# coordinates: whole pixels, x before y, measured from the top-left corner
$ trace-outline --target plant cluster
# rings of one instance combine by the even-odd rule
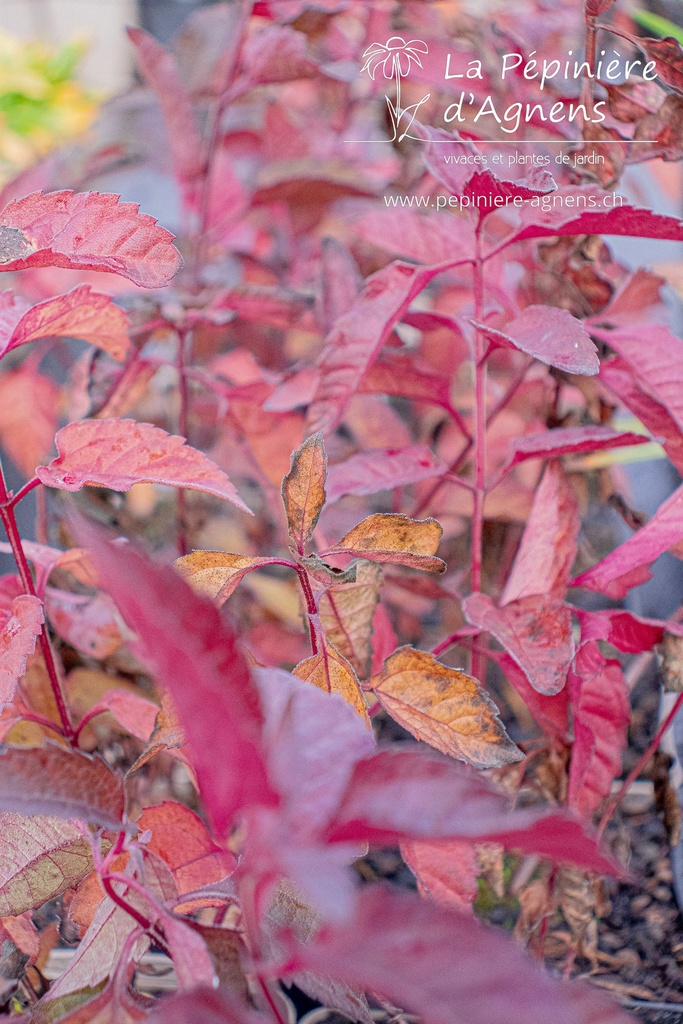
[[[584,105],[605,101],[611,116],[570,139],[573,157],[608,152],[606,162],[570,161],[507,171],[473,120],[502,53],[518,48],[519,3],[496,19],[467,17],[457,4],[263,0],[209,6],[191,20],[172,53],[139,29],[129,32],[148,91],[117,102],[87,146],[31,173],[5,188],[0,226],[1,270],[13,274],[0,298],[0,442],[27,482],[13,491],[0,476],[0,514],[17,570],[0,578],[0,930],[0,998],[7,1013],[25,1022],[254,1024],[287,1019],[286,985],[353,1020],[371,1024],[371,1006],[414,1013],[427,1023],[584,1024],[627,1020],[619,1007],[582,983],[561,981],[472,912],[481,875],[527,859],[516,936],[542,959],[548,922],[563,913],[573,932],[567,960],[591,947],[596,877],[626,873],[600,837],[612,813],[630,717],[622,657],[662,646],[670,685],[680,685],[680,624],[641,618],[619,606],[660,555],[683,542],[683,488],[645,522],[630,508],[616,458],[653,449],[683,471],[683,344],[667,327],[660,276],[622,267],[600,234],[683,240],[683,223],[619,201],[608,191],[630,161],[680,157],[683,52],[674,40],[639,39],[609,0],[528,5],[528,50],[585,50],[591,68],[605,33],[657,62],[658,81],[600,84],[590,73],[578,85]],[[182,211],[179,238],[95,183],[133,163],[174,174]],[[457,136],[436,122],[460,86],[442,75],[446,51],[483,62]],[[361,884],[363,857],[380,847],[399,848],[419,892],[384,883]],[[172,958],[179,993],[155,1002],[134,982],[150,947]],[[625,543],[598,551],[588,515],[598,502],[614,504],[634,531]],[[540,151],[557,152],[567,126],[544,121],[521,129]],[[59,941],[77,947],[65,972],[48,986],[44,966]],[[533,103],[539,84],[520,70],[499,98]],[[36,539],[21,538],[16,510],[36,498]],[[148,128],[134,150],[122,130],[121,110]],[[612,425],[622,405],[643,425],[637,434]],[[385,106],[381,91],[394,75],[403,92]],[[361,66],[376,70],[382,57],[386,73],[360,81]],[[387,198],[425,198],[418,209]],[[403,68],[396,38],[412,56]]]

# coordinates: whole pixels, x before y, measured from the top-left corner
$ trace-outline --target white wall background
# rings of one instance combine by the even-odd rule
[[[59,44],[77,37],[85,38],[89,45],[81,66],[81,78],[87,86],[110,93],[129,85],[132,68],[132,49],[124,31],[126,25],[137,23],[137,0],[0,0],[0,28],[26,39],[37,37],[49,43]]]

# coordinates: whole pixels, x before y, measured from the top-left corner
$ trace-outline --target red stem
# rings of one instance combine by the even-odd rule
[[[598,838],[601,838],[608,823],[614,812],[623,799],[631,784],[639,775],[654,755],[660,743],[663,736],[671,725],[678,712],[683,704],[683,693],[680,692],[671,710],[659,727],[653,739],[648,747],[622,784],[616,795],[610,802],[602,818],[598,831]]]
[[[34,477],[20,488],[21,489],[14,494],[9,495],[7,505],[9,508],[13,508],[29,493],[38,486],[39,486],[41,482],[38,477]]]
[[[138,911],[123,897],[116,893],[112,880],[108,875],[100,876],[100,878],[103,888],[108,897],[121,909],[134,919],[139,926],[144,930],[146,934],[152,934],[156,942],[159,941],[151,921]]]
[[[486,364],[484,358],[485,340],[481,331],[477,330],[475,337],[475,423],[474,438],[475,460],[475,487],[472,523],[471,558],[471,590],[475,593],[481,591],[482,573],[484,506],[486,491],[485,471],[486,467],[486,440],[487,422],[486,399]],[[483,309],[483,281],[481,251],[481,221],[478,223],[476,237],[476,262],[474,268],[474,294],[475,320],[481,321]],[[486,661],[477,650],[473,650],[471,657],[471,672],[474,677],[484,682],[486,668]]]
[[[318,645],[313,622],[311,616],[316,616],[318,611],[308,575],[305,569],[300,565],[295,566],[306,603],[311,645],[313,655],[318,654]]]
[[[287,1024],[280,1012],[275,1000],[270,991],[267,982],[259,975],[257,975],[257,980],[270,1009],[278,1024]]]
[[[0,462],[0,515],[17,567],[25,594],[37,597],[34,583],[23,547],[14,512],[7,489],[3,471]],[[73,742],[74,731],[70,719],[55,661],[45,624],[43,624],[39,638],[40,644],[58,711],[64,736]]]

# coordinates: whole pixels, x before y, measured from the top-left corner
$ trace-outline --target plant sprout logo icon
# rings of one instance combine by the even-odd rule
[[[392,141],[401,141],[406,138],[419,109],[430,98],[429,93],[417,103],[402,109],[401,104],[401,79],[408,76],[413,62],[422,69],[423,65],[420,56],[428,53],[427,43],[417,39],[407,41],[399,36],[393,36],[384,44],[374,43],[366,49],[363,55],[365,62],[360,73],[367,71],[374,82],[377,72],[381,69],[386,80],[395,80],[396,92],[395,104],[386,96],[392,122],[393,132]],[[407,115],[407,125],[399,137],[399,126],[404,115]]]

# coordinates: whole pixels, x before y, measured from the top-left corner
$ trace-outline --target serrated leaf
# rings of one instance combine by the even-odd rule
[[[317,654],[299,663],[293,671],[294,675],[328,693],[338,693],[353,707],[369,726],[369,721],[366,702],[353,668],[324,636],[318,636],[319,650]]]
[[[511,455],[509,465],[513,466],[529,459],[542,458],[558,458],[565,455],[575,455],[598,451],[600,452],[626,446],[647,444],[649,440],[648,436],[615,430],[609,427],[596,426],[558,428],[522,435],[512,440],[510,444]],[[601,365],[601,380],[603,367]]]
[[[574,655],[570,611],[562,601],[542,594],[529,596],[511,602],[498,608],[488,596],[481,594],[471,594],[463,603],[463,611],[471,624],[493,635],[501,644],[526,675],[530,683],[539,693],[550,695],[558,693],[565,685],[568,671]]]
[[[3,810],[33,815],[52,815],[68,819],[82,819],[90,823],[112,829],[120,829],[124,810],[124,793],[122,776],[114,771],[101,759],[52,744],[40,748],[26,749],[4,747],[0,753],[0,806]]]
[[[381,673],[372,680],[374,692],[390,715],[417,738],[428,743],[444,753],[479,767],[496,767],[519,760],[524,756],[509,738],[499,718],[497,709],[475,679],[458,670],[445,666],[429,653],[406,646],[401,648],[387,660]]]
[[[43,622],[43,613],[42,602],[36,597],[29,595],[21,595],[12,600],[10,614],[5,617],[0,630],[0,710],[12,702],[18,681],[25,671],[27,659],[34,651],[37,639],[41,631]]]
[[[181,258],[173,243],[173,236],[150,216],[139,212],[137,204],[119,201],[119,196],[94,192],[74,193],[69,190],[49,193],[36,192],[9,202],[0,215],[0,270],[11,271],[34,267],[57,267],[106,271],[126,277],[141,287],[160,288],[169,282],[181,265]]]
[[[23,305],[17,305],[15,317],[3,316],[0,338],[0,358],[14,348],[43,338],[54,337],[80,338],[107,352],[116,360],[123,361],[130,347],[128,336],[128,319],[124,310],[115,304],[110,296],[93,291],[88,285],[80,285],[69,292],[41,302],[24,311]],[[5,295],[11,297],[13,293],[2,293],[1,297]]]
[[[90,845],[77,827],[56,817],[28,817],[20,813],[2,812],[0,816],[0,828],[2,832],[2,857],[0,861],[0,917],[15,916],[38,908],[84,878],[93,868]]]
[[[359,678],[366,679],[371,671],[373,620],[378,603],[382,577],[380,566],[368,561],[360,561],[355,564],[356,576],[355,582],[342,586],[331,587],[322,594],[319,603],[319,614],[322,627],[328,639],[345,659],[350,662]]]
[[[36,473],[44,485],[75,492],[86,486],[100,486],[121,491],[129,490],[135,483],[145,482],[198,490],[226,499],[243,510],[250,511],[241,500],[229,479],[206,455],[188,445],[183,438],[169,434],[155,426],[126,419],[97,419],[71,423],[56,433],[55,442],[59,455],[47,466],[38,467]]]
[[[321,554],[346,553],[373,561],[397,564],[430,572],[445,572],[446,564],[435,556],[443,530],[435,519],[414,520],[402,514],[380,513],[368,517],[350,531],[334,546]]]
[[[322,432],[311,435],[292,455],[290,472],[284,478],[282,486],[282,498],[287,518],[289,535],[298,553],[303,554],[325,503],[325,484],[327,472],[327,463]]]

